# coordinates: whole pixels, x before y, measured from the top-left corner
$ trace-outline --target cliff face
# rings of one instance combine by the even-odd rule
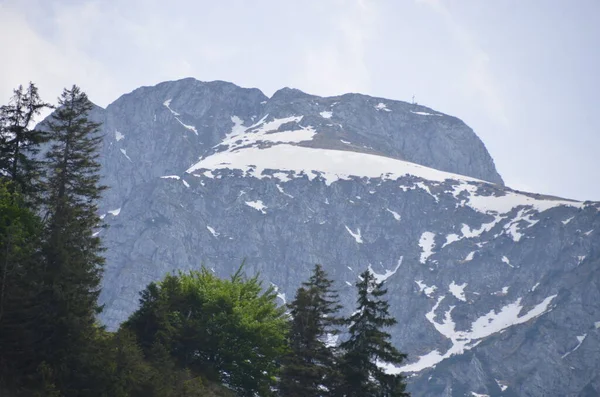
[[[600,277],[600,205],[517,192],[505,187],[479,137],[460,120],[421,106],[355,94],[323,98],[284,88],[268,98],[256,89],[244,89],[225,82],[204,83],[189,79],[138,89],[103,109],[96,109],[92,117],[103,122],[104,141],[101,155],[105,184],[111,186],[100,206],[109,228],[100,231],[108,250],[101,302],[106,305],[101,319],[113,329],[136,308],[139,291],[168,272],[206,266],[222,276],[229,276],[245,258],[247,273],[259,272],[266,281],[277,285],[282,302],[293,294],[315,263],[322,263],[337,283],[346,308],[354,307],[354,281],[366,267],[387,281],[392,312],[399,322],[392,332],[395,344],[410,355],[405,367],[388,369],[408,373],[414,396],[469,396],[475,393],[491,395],[574,396],[600,394],[600,343]]]

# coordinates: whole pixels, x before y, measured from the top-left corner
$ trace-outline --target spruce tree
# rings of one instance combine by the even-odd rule
[[[34,386],[28,378],[38,370],[35,362],[34,331],[38,325],[36,292],[42,267],[39,249],[41,242],[41,219],[24,205],[21,195],[8,187],[13,182],[0,181],[0,395],[9,394],[7,390],[23,390],[23,386],[29,386],[28,390],[32,392],[31,386]]]
[[[31,128],[35,118],[44,108],[52,107],[41,100],[36,86],[32,82],[25,90],[22,85],[16,89],[8,105],[0,106],[0,173],[14,182],[12,186],[20,191],[31,204],[38,204],[40,189],[40,180],[42,172],[42,161],[38,157],[40,145],[47,141],[48,137],[44,130]]]
[[[340,325],[342,321],[336,314],[341,307],[337,293],[333,288],[333,283],[320,265],[316,265],[311,278],[298,289],[295,299],[289,306],[291,321],[289,340],[291,352],[285,357],[279,387],[281,396],[306,396],[313,397],[334,395],[339,380],[335,355],[335,348],[330,341],[335,339],[339,331],[336,326]]]
[[[349,328],[349,339],[343,342],[339,347],[343,352],[341,370],[343,374],[343,382],[340,395],[348,397],[403,397],[408,395],[405,391],[405,383],[401,374],[396,375],[388,374],[381,368],[380,364],[391,364],[400,365],[407,356],[399,351],[390,343],[390,334],[382,329],[396,324],[396,320],[389,315],[389,303],[382,298],[387,292],[383,287],[383,282],[378,283],[372,273],[368,270],[360,274],[360,281],[356,283],[358,291],[357,309],[348,320]]]
[[[44,303],[44,312],[40,313],[39,360],[52,368],[56,385],[65,396],[95,395],[89,388],[91,375],[86,370],[93,359],[96,314],[100,311],[97,300],[103,263],[101,241],[93,233],[100,223],[97,213],[97,202],[104,187],[99,184],[99,168],[97,149],[102,139],[98,132],[99,124],[90,121],[87,116],[93,105],[77,85],[65,90],[59,100],[59,107],[45,125],[52,143],[47,155],[47,189],[44,205],[47,220],[45,229],[46,241],[43,248],[46,270],[44,274],[44,289],[40,298]]]

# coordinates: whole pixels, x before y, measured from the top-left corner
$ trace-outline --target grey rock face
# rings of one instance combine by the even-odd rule
[[[396,369],[410,375],[410,388],[415,396],[570,396],[597,395],[600,391],[600,306],[600,204],[576,202],[518,192],[505,187],[482,143],[462,121],[421,106],[354,94],[326,99],[284,88],[268,98],[256,89],[244,89],[225,82],[204,83],[188,79],[139,89],[118,99],[104,110],[95,109],[93,117],[104,122],[102,157],[104,183],[112,187],[104,197],[101,209],[109,228],[100,232],[108,249],[101,301],[106,307],[101,320],[114,330],[136,307],[139,291],[168,272],[207,267],[222,276],[228,276],[245,260],[248,274],[259,272],[266,282],[276,284],[282,301],[292,298],[300,283],[307,278],[315,263],[321,263],[336,281],[347,310],[354,307],[354,285],[358,274],[368,267],[387,284],[392,313],[399,321],[392,331],[395,344],[410,355],[406,366]]]

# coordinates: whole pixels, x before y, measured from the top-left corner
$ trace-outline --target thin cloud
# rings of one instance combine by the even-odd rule
[[[101,65],[73,47],[53,43],[34,29],[21,11],[6,4],[0,4],[0,36],[18,38],[14,40],[0,40],[0,52],[4,54],[11,54],[3,63],[2,79],[0,79],[0,96],[4,103],[12,94],[12,90],[20,84],[27,84],[30,80],[37,84],[44,99],[50,101],[61,93],[62,89],[75,83],[80,84],[86,89],[85,82],[92,80],[98,86],[117,88],[112,85],[107,73]]]
[[[325,95],[331,95],[349,92],[369,92],[371,87],[371,76],[366,62],[368,43],[372,36],[372,30],[378,19],[377,10],[375,4],[360,0],[346,1],[340,0],[335,3],[336,9],[343,10],[339,14],[332,13],[329,36],[323,39],[322,43],[316,46],[312,43],[308,43],[304,55],[304,66],[298,79],[302,87],[310,92]]]
[[[450,32],[466,53],[469,58],[469,65],[466,78],[467,86],[472,92],[482,100],[489,117],[504,127],[509,126],[509,120],[506,114],[506,108],[503,100],[499,92],[497,84],[489,67],[489,55],[476,42],[472,33],[468,31],[465,27],[458,23],[448,8],[439,0],[415,0],[417,3],[426,5],[440,15],[445,22]]]

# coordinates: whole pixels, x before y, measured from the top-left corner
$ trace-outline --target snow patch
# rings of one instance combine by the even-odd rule
[[[436,329],[441,334],[452,341],[452,346],[446,353],[442,354],[436,349],[418,358],[416,362],[400,367],[389,368],[388,373],[419,372],[426,368],[430,368],[447,358],[463,353],[479,344],[480,340],[515,325],[521,324],[543,315],[549,310],[550,303],[557,295],[553,295],[546,298],[524,315],[519,316],[522,309],[521,298],[503,307],[498,311],[493,310],[477,319],[472,323],[469,331],[456,331],[451,315],[454,305],[449,308],[445,313],[443,322],[439,323],[435,320],[435,312],[445,297],[440,297],[430,312],[426,313],[426,318]]]
[[[190,188],[190,186],[188,182],[182,179],[182,182],[186,188]]]
[[[561,358],[563,358],[563,359],[569,355],[574,352],[580,347],[587,336],[587,333],[580,336],[576,336],[578,343],[572,350],[564,354]]]
[[[127,155],[126,149],[122,149],[121,147],[120,152],[131,162],[132,162],[131,158]]]
[[[220,234],[216,232],[215,229],[208,225],[206,227],[209,231],[214,237],[218,237],[219,235]]]
[[[582,208],[584,204],[580,202],[565,200],[536,198],[512,191],[505,190],[503,196],[485,196],[477,194],[478,186],[474,184],[461,180],[458,184],[453,186],[453,195],[458,198],[459,195],[466,193],[467,199],[463,200],[463,205],[469,206],[475,210],[482,213],[501,214],[505,214],[519,206],[529,206],[539,212],[559,206],[568,206],[578,208]]]
[[[519,222],[524,221],[528,222],[530,227],[534,225],[539,221],[530,219],[531,214],[525,215],[528,209],[521,209],[513,220],[504,225],[504,229],[506,230],[508,235],[512,237],[513,241],[518,242],[522,238],[523,234],[519,232],[519,228],[518,226]]]
[[[446,236],[446,242],[442,245],[442,249],[443,248],[448,245],[460,240],[462,238],[458,235],[453,233]]]
[[[287,304],[286,295],[285,293],[277,293],[277,298],[281,299],[283,303],[283,304]]]
[[[423,182],[417,182],[410,186],[400,186],[400,189],[405,192],[409,190],[414,190],[418,188],[425,191],[426,192],[431,196],[433,197],[436,202],[439,202],[439,198],[431,192],[430,188]]]
[[[268,115],[265,115],[259,122],[247,128],[242,127],[240,118],[232,119],[234,126],[232,130],[218,146],[228,146],[227,150],[219,153],[231,153],[236,149],[246,146],[250,146],[255,145],[261,142],[280,143],[297,143],[311,140],[317,132],[311,127],[301,127],[299,130],[277,131],[282,125],[293,122],[298,123],[302,120],[303,116],[295,116],[273,120],[269,122],[265,122]]]
[[[400,257],[396,266],[393,270],[386,269],[384,274],[379,274],[375,272],[372,268],[371,264],[369,264],[368,269],[374,277],[377,283],[381,283],[385,281],[390,277],[395,274],[401,265],[404,257]]]
[[[244,121],[240,118],[239,117],[234,115],[230,118],[234,125],[231,130],[230,132],[225,135],[225,140],[229,140],[234,137],[243,134],[243,132],[248,128],[243,125]]]
[[[461,284],[463,285],[459,285],[452,281],[452,282],[449,286],[449,290],[451,293],[453,295],[458,299],[464,302],[466,302],[466,296],[465,298],[464,288],[469,284],[465,283]]]
[[[357,243],[362,244],[363,242],[360,229],[358,227],[356,233],[352,231],[349,227],[345,225],[345,227],[349,234],[354,238]]]
[[[387,105],[381,102],[374,106],[375,109],[379,111],[382,110],[389,112],[391,112],[391,110],[387,108]]]
[[[121,208],[118,208],[114,210],[107,211],[108,213],[114,216],[118,216],[120,214],[121,210]]]
[[[245,204],[263,213],[264,214],[266,214],[266,210],[265,212],[264,209],[269,208],[263,204],[262,200],[257,200],[255,201],[246,201]]]
[[[350,145],[351,143],[351,142],[343,140],[344,139],[340,139],[341,142],[345,144]]]
[[[443,115],[438,114],[428,113],[429,112],[414,111],[410,110],[411,113],[424,116],[437,116],[441,117]]]
[[[405,161],[377,155],[339,150],[313,148],[284,144],[280,144],[265,148],[246,147],[235,150],[231,148],[225,151],[219,152],[202,159],[188,169],[186,173],[192,173],[197,170],[204,169],[214,170],[219,169],[239,169],[245,172],[246,176],[252,176],[258,178],[275,178],[279,176],[263,174],[265,169],[287,171],[286,178],[307,176],[311,181],[318,176],[322,177],[327,185],[339,180],[347,180],[355,177],[380,178],[390,180],[395,180],[406,175],[411,175],[434,181],[442,182],[447,179],[475,179],[429,168]],[[291,133],[269,134],[273,136],[278,135],[277,141],[293,139]],[[305,140],[308,136],[305,130],[293,131],[299,140]]]
[[[531,290],[529,291],[534,292],[540,284],[538,281],[531,289]]]
[[[463,223],[461,230],[463,237],[468,238],[473,238],[481,236],[484,232],[488,232],[498,223],[504,218],[500,216],[495,216],[494,220],[488,223],[483,224],[477,229],[472,229],[467,225]]]
[[[400,213],[399,215],[398,213],[394,211],[389,209],[390,208],[386,208],[387,211],[392,214],[394,218],[396,221],[400,221],[401,219]]]
[[[332,116],[332,112],[330,111],[323,111],[321,112],[320,113],[321,117],[325,118],[326,119],[330,119]]]
[[[432,286],[428,286],[422,281],[424,280],[415,280],[415,282],[418,286],[419,288],[419,292],[424,292],[427,297],[431,298],[433,294],[437,288],[438,287],[434,285]]]
[[[433,253],[433,248],[435,244],[434,236],[435,237],[434,233],[425,231],[421,236],[419,242],[420,247],[422,252],[420,256],[420,263],[425,264],[427,260]]]
[[[125,135],[121,133],[117,130],[115,130],[115,138],[117,142],[118,142],[126,137],[125,136]]]
[[[282,194],[291,198],[293,198],[295,197],[285,192],[283,188],[278,184],[276,184],[276,186],[279,192]]]
[[[337,346],[339,337],[339,335],[328,333],[326,336],[326,338],[325,343],[326,347],[333,347]]]
[[[508,387],[508,386],[506,382],[495,379],[496,382],[498,386],[501,390],[503,393]]]
[[[197,136],[198,134],[198,133],[195,127],[190,125],[188,125],[184,123],[177,117],[174,118],[181,124],[181,125],[187,129],[193,131]]]
[[[170,108],[170,104],[172,100],[173,99],[169,99],[162,103],[174,116],[179,116],[181,115]]]
[[[164,179],[172,179],[179,180],[180,178],[179,176],[175,175],[165,175],[167,176],[162,176],[159,178]]]
[[[499,291],[493,292],[495,293],[491,293],[491,295],[501,296],[505,296],[507,294],[510,287],[506,287],[508,286],[504,287]]]
[[[469,253],[464,260],[465,262],[470,261],[474,258],[474,255],[476,251],[473,251]]]
[[[455,242],[461,240],[465,238],[469,239],[481,236],[483,233],[488,232],[497,224],[504,218],[500,216],[496,215],[494,220],[488,223],[484,223],[477,229],[472,229],[468,224],[462,224],[461,231],[461,235],[453,233],[446,236],[446,241],[443,245],[442,248]]]
[[[573,217],[571,217],[563,221],[562,220],[563,225],[567,225],[570,221],[574,219],[574,215]]]
[[[276,293],[277,298],[278,298],[282,301],[284,305],[287,304],[286,295],[285,293],[281,293],[279,292],[279,288],[276,284],[272,283],[271,283]]]
[[[184,127],[189,130],[193,131],[197,136],[199,134],[198,133],[195,127],[190,125],[187,125],[180,120],[179,118],[180,114],[172,109],[170,108],[170,104],[172,100],[173,99],[169,99],[162,103],[172,114],[176,120],[177,121]]]

